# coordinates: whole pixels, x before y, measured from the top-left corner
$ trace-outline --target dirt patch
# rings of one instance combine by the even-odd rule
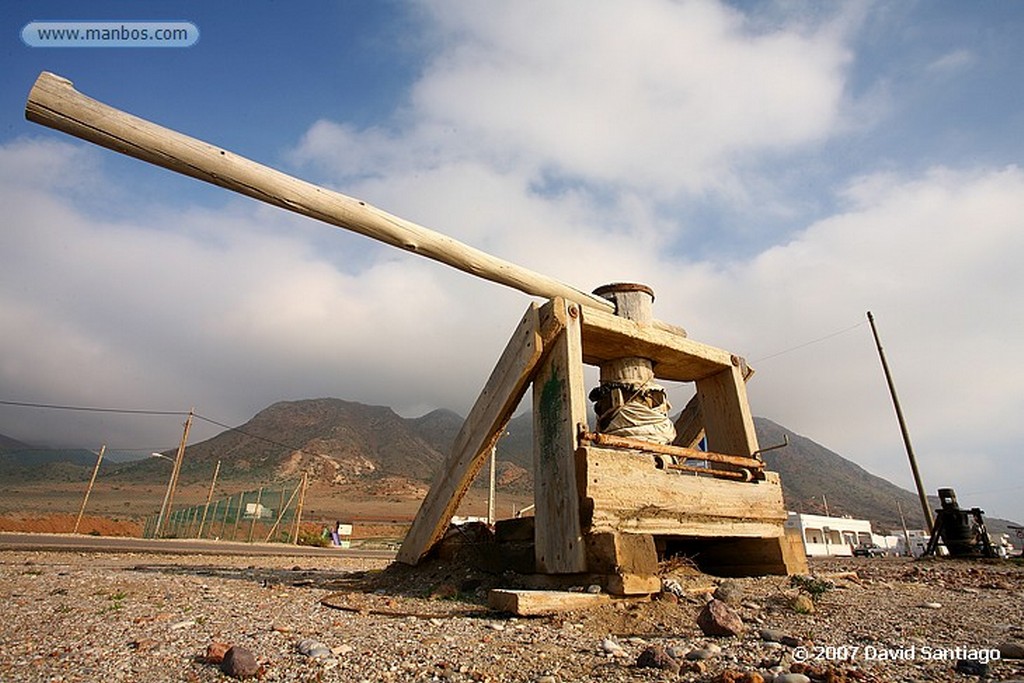
[[[7,532],[48,533],[72,533],[77,516],[68,514],[26,515],[7,514],[0,516],[0,531]],[[78,532],[84,534],[119,537],[142,537],[142,527],[139,522],[128,520],[115,520],[104,517],[92,516],[84,516],[79,526]]]

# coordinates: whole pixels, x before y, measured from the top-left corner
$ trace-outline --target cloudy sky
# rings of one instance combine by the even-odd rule
[[[409,417],[443,406],[465,414],[530,298],[520,293],[98,148],[23,120],[24,99],[40,70],[59,72],[91,97],[360,199],[586,290],[612,280],[640,281],[655,288],[657,317],[682,325],[694,338],[745,356],[758,371],[749,388],[753,411],[822,443],[869,470],[910,488],[909,469],[865,313],[876,315],[928,490],[954,485],[963,503],[1024,521],[1024,369],[1024,279],[1024,87],[1024,4],[1017,2],[675,2],[670,0],[523,2],[146,3],[143,16],[136,2],[4,3],[0,8],[0,224],[0,401],[198,412],[228,424],[240,424],[275,400],[330,396],[390,406]],[[0,434],[35,443],[144,449],[171,447],[180,436],[180,417],[71,412],[0,405]],[[183,20],[202,31],[196,46],[164,49],[28,47],[20,37],[27,22],[47,19]],[[214,435],[220,428],[199,422],[193,439]],[[671,397],[681,407],[693,389],[678,385]]]

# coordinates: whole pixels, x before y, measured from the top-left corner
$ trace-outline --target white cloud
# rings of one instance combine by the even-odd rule
[[[771,195],[778,157],[826,141],[843,129],[848,50],[842,17],[809,22],[783,16],[770,28],[718,3],[637,3],[433,5],[429,19],[438,45],[402,112],[368,130],[325,118],[311,127],[290,158],[351,195],[584,289],[623,278],[653,285],[658,317],[688,327],[693,337],[755,360],[855,325],[870,308],[878,319],[930,489],[956,478],[981,493],[1022,474],[1014,448],[1021,442],[1021,374],[1013,358],[1024,341],[1024,286],[1016,275],[1024,253],[1024,175],[1019,168],[872,173],[849,182],[839,197],[841,209],[750,258],[701,262],[681,249],[693,227],[674,212],[681,200],[746,195],[746,164],[761,164],[758,194],[773,199],[772,212],[783,215],[789,199]],[[96,217],[104,195],[100,155],[77,145],[19,141],[0,148],[0,204],[9,207],[0,240],[0,323],[5,327],[0,384],[28,400],[48,398],[63,387],[67,401],[186,407],[195,402],[215,417],[239,422],[272,401],[326,394],[391,405],[406,413],[429,406],[467,410],[526,304],[526,297],[346,233],[324,234],[276,211],[233,200],[220,209],[181,208],[154,199],[136,219]],[[872,341],[865,326],[760,363],[750,389],[754,410],[818,440],[873,471],[907,485],[905,461]],[[997,514],[1021,510],[1008,494],[992,496]],[[966,473],[965,456],[979,464]]]
[[[973,65],[977,62],[977,56],[969,50],[961,48],[947,53],[928,64],[927,69],[932,72],[943,73],[949,73],[958,72],[966,69]]]

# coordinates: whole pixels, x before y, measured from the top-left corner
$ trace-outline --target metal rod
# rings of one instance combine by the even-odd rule
[[[872,313],[868,310],[867,314],[893,404],[911,468],[928,532],[932,533],[934,528],[931,513],[907,427],[892,377],[877,330]]]

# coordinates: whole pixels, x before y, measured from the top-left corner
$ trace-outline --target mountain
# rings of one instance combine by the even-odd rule
[[[901,529],[897,500],[902,508],[908,528],[924,528],[925,524],[917,495],[867,471],[832,451],[765,418],[754,418],[759,444],[764,447],[782,443],[788,436],[789,446],[762,454],[767,468],[781,475],[787,509],[814,514],[824,514],[826,504],[831,515],[870,519],[883,528],[891,530]],[[936,498],[932,506],[939,505]]]
[[[7,482],[15,482],[41,480],[60,482],[84,481],[89,479],[97,458],[96,454],[86,449],[56,449],[38,448],[8,439],[0,450],[0,478]]]
[[[221,461],[220,479],[250,486],[297,478],[305,470],[320,485],[362,488],[367,493],[404,491],[408,495],[421,495],[442,464],[464,420],[451,410],[436,410],[414,419],[403,418],[387,407],[327,398],[274,403],[244,424],[205,441],[187,446],[179,483],[209,482],[216,462]],[[911,529],[925,526],[916,495],[868,472],[829,449],[764,418],[754,418],[760,445],[771,446],[789,439],[788,447],[764,453],[767,467],[781,475],[787,509],[811,513],[824,513],[823,497],[827,499],[829,513],[873,520],[879,530],[900,529],[897,500]],[[532,415],[528,412],[511,419],[497,445],[497,481],[505,490],[528,491],[532,488]],[[9,481],[37,477],[64,481],[87,480],[96,457],[89,451],[79,450],[64,462],[29,449],[0,455],[0,476],[10,473]],[[170,463],[157,457],[101,468],[101,480],[165,483]],[[1006,521],[987,518],[993,531],[1005,532]],[[486,485],[486,469],[475,485]]]
[[[7,436],[0,434],[0,453],[15,450],[29,450],[33,447],[29,445]]]
[[[224,481],[243,480],[258,483],[299,477],[304,470],[317,482],[339,485],[390,478],[429,481],[445,457],[435,448],[439,432],[452,429],[454,412],[436,411],[415,421],[402,418],[389,408],[335,399],[324,398],[276,403],[261,411],[246,423],[207,440],[187,447],[180,475],[181,483],[208,479],[217,461],[221,461],[220,479]],[[167,464],[155,459],[120,468],[115,476],[127,479],[150,475],[155,479],[166,476]]]

